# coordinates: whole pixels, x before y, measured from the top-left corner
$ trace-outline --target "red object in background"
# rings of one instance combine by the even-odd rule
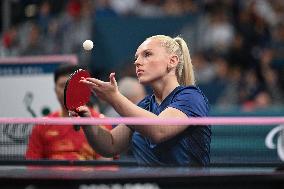
[[[9,48],[10,47],[12,43],[12,39],[11,35],[7,32],[3,35],[2,41],[3,45],[5,48]]]
[[[74,17],[78,17],[80,15],[81,9],[81,5],[79,1],[77,0],[73,0],[69,1],[69,2],[67,6],[67,11],[69,14],[70,15]]]

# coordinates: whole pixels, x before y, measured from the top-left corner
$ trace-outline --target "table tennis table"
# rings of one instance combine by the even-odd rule
[[[0,166],[0,184],[1,188],[18,189],[46,189],[50,188],[55,189],[79,189],[110,188],[193,188],[219,188],[240,188],[244,189],[249,188],[284,188],[284,171],[282,171],[282,164],[275,163],[269,164],[225,164],[211,165],[205,168],[195,167],[177,167],[171,166],[167,167],[155,166],[152,167],[140,166],[130,162],[116,161],[112,162],[96,161],[36,161],[36,163],[32,161],[26,161],[24,165],[21,161],[6,162],[2,162]]]

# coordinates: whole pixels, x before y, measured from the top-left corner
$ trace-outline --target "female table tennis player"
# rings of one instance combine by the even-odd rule
[[[159,118],[176,118],[203,117],[208,115],[209,107],[207,99],[200,90],[199,88],[195,87],[195,81],[192,63],[187,45],[181,37],[172,38],[168,36],[160,35],[147,38],[138,48],[135,55],[135,63],[137,76],[140,83],[151,86],[153,90],[153,94],[145,97],[142,101],[135,105],[119,92],[114,73],[110,73],[110,81],[106,82],[93,78],[82,78],[81,82],[87,85],[102,99],[108,102],[122,116],[128,117]],[[120,124],[111,131],[104,130],[99,127],[88,126],[83,129],[91,146],[102,155],[111,157],[121,152],[130,145],[136,160],[141,165],[168,165],[205,166],[209,164],[210,160],[210,152],[211,130],[210,126],[193,126],[187,125],[177,126],[151,125],[137,126]],[[90,116],[90,112],[85,106],[81,106],[78,111],[85,116]],[[72,116],[77,116],[77,112],[72,112]]]

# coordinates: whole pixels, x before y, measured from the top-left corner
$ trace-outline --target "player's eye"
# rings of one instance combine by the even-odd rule
[[[148,56],[152,55],[152,53],[148,51],[145,51],[144,54],[145,57],[150,57]]]

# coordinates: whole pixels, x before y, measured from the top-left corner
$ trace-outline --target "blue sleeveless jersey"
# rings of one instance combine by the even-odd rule
[[[138,132],[133,132],[132,142],[131,146],[133,154],[139,165],[177,165],[200,166],[207,166],[210,162],[210,153],[211,131],[211,126],[189,126],[185,131],[167,141],[157,144],[153,143],[150,139],[143,136]],[[166,97],[160,105],[156,103],[154,95],[147,96],[137,105],[157,115],[158,115],[165,109],[168,107],[173,107],[183,112],[189,117],[203,117],[208,116],[209,108],[208,101],[199,88],[192,86],[179,86]]]

